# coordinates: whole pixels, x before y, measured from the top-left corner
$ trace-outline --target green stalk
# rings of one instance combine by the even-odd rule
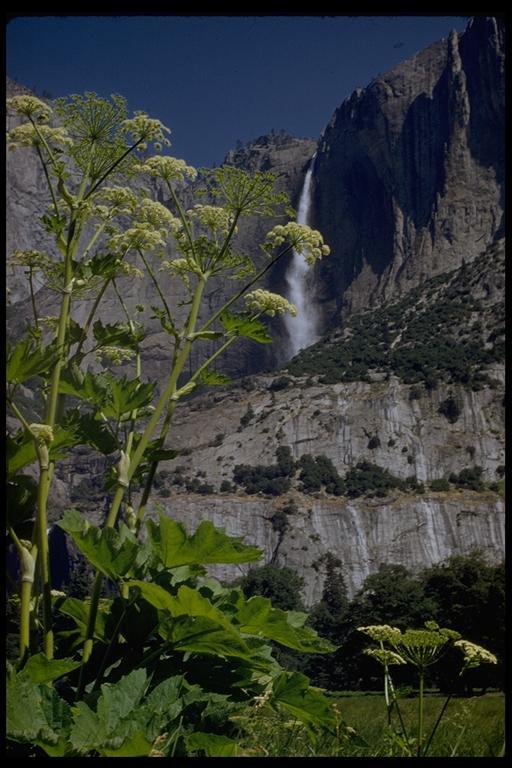
[[[446,699],[440,712],[433,728],[427,741],[423,754],[423,756],[426,756],[431,743],[439,725],[448,705],[448,704],[452,697],[454,693],[450,693]]]
[[[51,195],[54,208],[57,216],[59,212],[55,194],[51,180],[49,176],[47,167],[42,156],[39,145],[36,145],[36,149],[42,165],[48,187]]]
[[[105,292],[112,278],[108,277],[104,282],[94,301],[93,305],[90,311],[82,332],[77,348],[73,356],[75,358],[79,358],[83,345],[87,339],[88,333],[98,307]]]
[[[20,651],[19,655],[20,661],[24,660],[29,652],[30,644],[30,606],[32,591],[32,583],[28,581],[24,580],[21,583],[21,592],[20,597],[21,601],[20,608],[20,634],[19,639],[20,647]]]
[[[33,312],[34,318],[35,328],[39,330],[39,324],[36,305],[35,300],[35,295],[33,283],[33,276],[32,278],[33,271],[30,266],[28,275],[30,292],[31,304]]]
[[[140,528],[146,509],[147,502],[151,492],[153,482],[158,466],[159,462],[155,461],[150,465],[150,469],[146,480],[137,515],[137,534]],[[209,357],[191,377],[188,381],[195,381],[206,368],[235,341],[238,337],[231,337],[214,353]],[[172,401],[169,405],[167,413],[160,432],[160,438],[165,440],[176,406],[176,401]]]
[[[101,177],[95,185],[90,188],[83,199],[86,200],[90,197],[103,182],[114,170],[122,161],[128,155],[144,140],[142,136],[137,142],[127,149],[107,170]]]
[[[199,330],[199,332],[205,331],[233,304],[246,292],[262,277],[285,255],[294,247],[294,245],[290,245],[282,251],[263,268],[228,301],[216,312],[209,319]]]
[[[9,534],[16,547],[20,561],[21,580],[20,597],[20,624],[19,647],[19,655],[20,661],[24,660],[29,651],[30,645],[30,606],[33,582],[34,578],[33,569],[34,564],[33,557],[23,545],[20,541],[13,528],[9,526]]]
[[[420,669],[419,676],[419,691],[418,714],[418,737],[417,756],[420,757],[421,753],[423,737],[423,729],[424,707],[424,671]]]
[[[166,312],[167,316],[172,327],[174,327],[172,316],[168,305],[159,283],[156,278],[147,260],[144,255],[143,251],[138,250],[140,256],[149,275],[158,293]]]
[[[129,483],[142,458],[164,408],[176,391],[177,381],[187,359],[192,343],[191,339],[187,339],[172,371],[166,387],[159,399],[151,418],[131,459],[127,477]],[[85,671],[85,666],[91,656],[93,645],[93,638],[102,580],[102,573],[97,573],[93,587],[83,652],[78,694],[78,698],[83,694]],[[197,285],[188,323],[187,334],[189,335],[194,332],[202,296],[206,282],[207,277],[202,277]],[[114,527],[125,492],[127,486],[118,484],[104,527]]]

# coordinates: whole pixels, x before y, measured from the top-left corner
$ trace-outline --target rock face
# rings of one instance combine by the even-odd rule
[[[261,561],[294,568],[304,579],[303,600],[309,607],[321,599],[325,575],[320,559],[325,552],[330,551],[340,559],[348,593],[352,597],[368,575],[375,572],[381,563],[403,563],[413,572],[454,555],[464,555],[479,547],[494,562],[501,562],[504,549],[504,503],[494,494],[484,495],[466,491],[455,495],[439,493],[413,498],[396,497],[385,501],[343,501],[296,496],[297,512],[289,519],[289,527],[283,537],[273,529],[271,520],[277,510],[275,502],[247,497],[206,498],[195,494],[173,496],[162,500],[162,509],[174,519],[181,520],[189,531],[193,531],[205,517],[232,535],[241,536],[260,547],[265,554]],[[232,580],[248,567],[218,566],[213,572],[220,578]]]
[[[321,231],[333,250],[331,257],[322,264],[320,289],[325,309],[326,325],[339,316],[382,302],[421,283],[425,279],[470,260],[503,233],[504,189],[504,24],[495,18],[474,18],[460,37],[454,32],[371,82],[365,90],[356,90],[334,113],[320,140],[314,176],[314,225]]]
[[[502,302],[503,223],[504,29],[497,20],[480,18],[471,22],[463,35],[438,42],[351,95],[335,112],[318,145],[314,179],[313,225],[321,231],[333,251],[317,270],[317,290],[329,334],[319,346],[318,369],[304,373],[260,373],[275,366],[284,332],[278,322],[273,326],[275,345],[241,345],[222,360],[222,368],[236,376],[260,372],[256,377],[180,402],[167,444],[182,451],[180,458],[160,464],[151,513],[156,514],[157,504],[192,530],[205,518],[263,548],[265,561],[296,568],[305,578],[304,600],[310,605],[320,598],[325,574],[319,559],[328,550],[341,559],[350,594],[383,562],[401,563],[415,570],[479,546],[496,562],[504,553],[504,504],[500,485],[504,462],[503,366],[497,350],[503,337]],[[376,465],[402,480],[413,476],[420,486],[389,490],[379,497],[335,497],[324,490],[306,493],[297,472],[288,490],[276,496],[253,495],[232,486],[235,465],[273,465],[278,447],[288,447],[295,461],[306,454],[327,457],[342,478],[361,461]],[[322,361],[351,338],[350,318],[378,304],[395,311],[394,321],[386,324],[385,367],[371,364],[362,378],[322,380]],[[8,248],[49,248],[45,233],[33,225],[42,213],[43,178],[34,155],[24,152],[8,158]],[[464,365],[478,361],[480,378],[439,379],[438,386],[414,386],[388,366],[393,350],[406,353],[431,339],[428,317],[439,323],[449,323],[446,334]],[[315,141],[275,133],[229,153],[225,162],[252,170],[272,170],[296,207]],[[99,522],[106,499],[102,483],[107,461],[79,447],[58,467],[52,489],[50,522],[73,503]],[[169,337],[153,319],[144,343],[144,379],[162,381],[169,371]],[[18,334],[32,311],[18,275],[9,275],[12,332]],[[431,482],[481,466],[486,489],[478,491],[452,483],[449,491],[433,492]],[[125,284],[124,300],[131,313],[137,304],[155,304],[155,292],[150,280]],[[237,246],[258,258],[253,246],[274,223],[250,221]],[[111,323],[122,317],[114,294],[106,294],[100,318]],[[226,297],[226,285],[214,285],[207,296],[207,311],[215,311]],[[41,315],[55,314],[55,295],[41,288],[37,298]],[[284,290],[284,265],[267,276],[270,290]],[[177,303],[183,298],[162,272],[161,289]],[[76,304],[74,319],[83,324],[90,306],[85,300]],[[441,407],[449,398],[458,404],[456,418],[448,420]],[[37,421],[32,392],[24,390],[26,412]],[[473,262],[464,279],[449,274],[465,264]],[[208,342],[191,359],[192,370],[200,363]],[[393,302],[408,294],[409,306],[404,312]],[[347,368],[367,362],[356,351]],[[241,571],[220,570],[219,576],[232,578]]]

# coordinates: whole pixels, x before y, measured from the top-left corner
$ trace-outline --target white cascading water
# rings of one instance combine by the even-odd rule
[[[300,350],[314,343],[319,339],[318,326],[319,320],[314,303],[311,288],[308,284],[308,274],[312,269],[306,262],[303,255],[293,250],[292,259],[285,276],[289,289],[287,297],[297,308],[298,313],[296,317],[287,314],[284,319],[289,338],[288,349],[288,357],[290,358],[297,354]],[[311,199],[311,189],[312,177],[316,156],[316,152],[311,160],[306,174],[297,212],[297,223],[302,224],[308,224]]]

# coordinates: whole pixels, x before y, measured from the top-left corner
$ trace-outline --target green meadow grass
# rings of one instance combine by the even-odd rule
[[[398,718],[393,713],[391,729],[388,725],[384,695],[333,694],[333,700],[341,719],[338,737],[320,737],[316,744],[310,741],[303,726],[288,716],[264,710],[247,722],[244,752],[247,756],[308,756],[397,757],[409,755],[393,732],[399,732]],[[428,757],[493,757],[502,756],[504,741],[504,695],[497,693],[490,693],[479,697],[451,699],[428,751]],[[404,723],[410,738],[416,737],[418,699],[413,697],[401,699],[399,703]],[[428,737],[446,698],[439,695],[427,695],[425,701],[425,729],[424,740]]]

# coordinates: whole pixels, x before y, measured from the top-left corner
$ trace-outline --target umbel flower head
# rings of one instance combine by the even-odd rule
[[[297,253],[303,254],[306,261],[310,266],[314,265],[316,261],[329,254],[330,250],[329,246],[324,243],[322,235],[316,230],[314,230],[307,226],[294,222],[289,222],[285,225],[277,225],[268,233],[263,247],[273,249],[288,241],[293,247]]]
[[[281,315],[288,312],[293,316],[297,316],[297,308],[281,295],[273,293],[263,289],[257,289],[245,295],[245,300],[247,308],[267,315],[271,317],[277,314]]]
[[[45,103],[36,97],[28,94],[21,94],[7,99],[6,103],[7,107],[28,118],[31,118],[38,122],[47,122],[52,112],[51,108]]]
[[[477,667],[484,663],[488,663],[497,664],[497,657],[486,649],[480,646],[465,640],[462,639],[455,641],[454,646],[460,648],[464,655],[464,667],[465,669]]]
[[[167,156],[154,156],[149,158],[139,165],[136,170],[141,173],[147,173],[151,176],[160,178],[166,181],[183,181],[185,177],[193,179],[197,176],[197,172],[195,168],[186,164],[184,160],[179,159]]]
[[[131,134],[135,141],[143,140],[144,144],[149,141],[156,142],[170,146],[170,141],[166,138],[165,134],[170,134],[170,129],[165,126],[160,120],[150,118],[144,111],[138,111],[133,118],[124,120],[121,129],[124,134]]]
[[[73,143],[65,128],[61,127],[53,127],[46,125],[42,125],[36,126],[30,123],[26,123],[10,130],[7,135],[8,146],[10,150],[14,150],[21,146],[41,146],[45,143],[52,148],[63,148],[67,146],[71,146]]]

